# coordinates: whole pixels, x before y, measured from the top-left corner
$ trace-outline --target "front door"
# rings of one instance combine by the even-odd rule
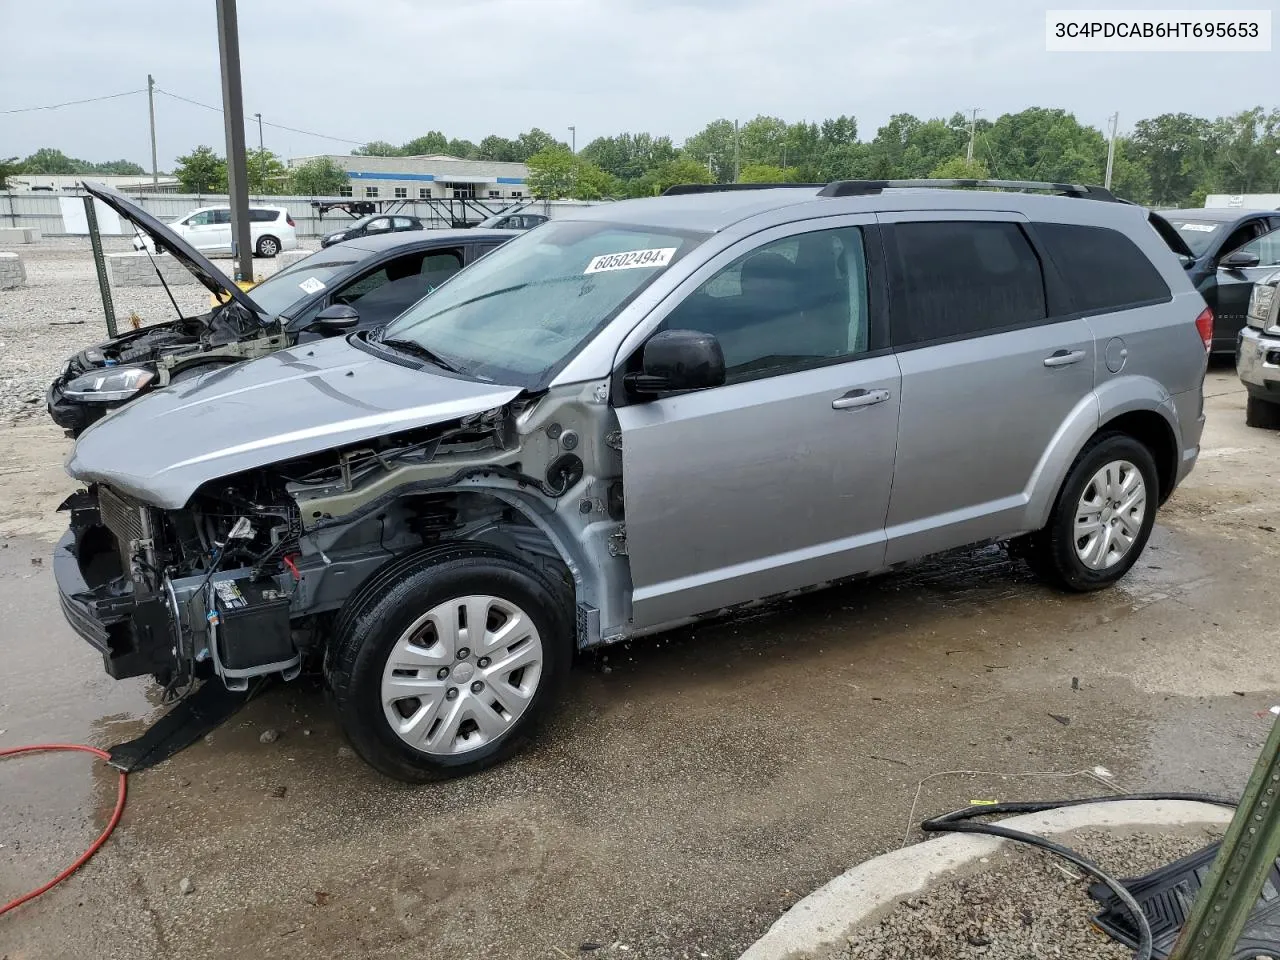
[[[1280,265],[1280,230],[1273,230],[1233,250],[1229,250],[1220,258],[1216,273],[1214,302],[1209,303],[1215,313],[1214,352],[1234,351],[1239,330],[1245,326],[1250,297],[1255,283],[1275,272]],[[1226,265],[1222,262],[1236,253],[1254,256],[1258,262],[1255,266],[1235,267]]]
[[[765,231],[725,251],[692,276],[666,303],[674,303],[652,330],[691,329],[716,335],[725,355],[727,383],[704,391],[620,405],[626,544],[632,578],[632,627],[640,629],[881,567],[884,556],[884,522],[893,472],[900,380],[897,362],[884,345],[884,296],[879,241],[872,217],[834,218]],[[628,369],[635,367],[642,349],[628,360]]]
[[[903,376],[897,464],[887,519],[887,563],[897,563],[965,544],[1016,533],[1024,521],[1033,478],[1056,433],[1077,406],[1088,402],[1094,385],[1094,338],[1086,319],[1055,320],[1050,317],[1042,267],[1017,214],[943,214],[883,216],[886,250],[891,288],[891,334]]]

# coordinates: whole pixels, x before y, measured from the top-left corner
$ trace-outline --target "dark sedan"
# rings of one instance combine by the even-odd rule
[[[1174,230],[1187,249],[1173,248],[1181,255],[1189,276],[1212,310],[1215,316],[1212,352],[1216,354],[1235,354],[1238,332],[1245,326],[1248,305],[1254,283],[1274,272],[1280,264],[1280,211],[1246,211],[1234,208],[1206,208],[1158,211],[1158,215]]]
[[[422,231],[426,227],[418,217],[400,214],[393,215],[376,214],[360,218],[341,230],[337,230],[323,236],[321,240],[322,248],[341,242],[362,238],[412,231]]]

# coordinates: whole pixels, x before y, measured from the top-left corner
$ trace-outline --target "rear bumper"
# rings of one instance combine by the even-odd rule
[[[1239,378],[1249,394],[1258,399],[1280,404],[1280,338],[1270,337],[1251,327],[1245,327],[1239,334],[1236,346],[1236,368]]]

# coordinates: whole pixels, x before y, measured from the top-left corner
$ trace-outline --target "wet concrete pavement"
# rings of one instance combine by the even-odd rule
[[[394,953],[453,958],[735,957],[789,905],[850,865],[900,845],[920,779],[945,770],[1071,772],[1105,765],[1122,788],[1238,792],[1270,724],[1265,712],[1280,694],[1270,591],[1280,555],[1280,435],[1243,426],[1243,395],[1229,370],[1216,370],[1208,380],[1210,419],[1202,464],[1166,508],[1147,554],[1119,589],[1080,598],[1044,589],[997,547],[961,552],[891,576],[788,603],[754,616],[637,642],[579,666],[561,711],[533,749],[502,767],[463,781],[413,789],[381,779],[345,750],[318,688],[301,682],[267,693],[209,738],[156,769],[131,777],[129,809],[113,840],[85,870],[40,900],[0,919],[0,957],[381,957]],[[57,609],[44,541],[12,538],[0,550],[0,747],[57,739],[106,745],[134,736],[157,710],[147,684],[107,680],[91,650],[65,628]],[[93,837],[114,796],[113,777],[84,757],[0,761],[0,901],[54,873]],[[1009,779],[969,774],[924,783],[915,820],[982,798],[1013,799],[1095,794],[1103,788],[1083,777]],[[283,732],[275,743],[258,742],[267,727]]]

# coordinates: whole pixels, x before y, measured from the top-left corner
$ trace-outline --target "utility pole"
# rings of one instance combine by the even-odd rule
[[[154,88],[155,84],[152,75],[147,75],[149,112],[153,189],[158,188],[158,174],[154,98]]]
[[[1107,159],[1104,183],[1104,187],[1108,189],[1111,187],[1118,122],[1118,111],[1109,118],[1111,121],[1111,129],[1108,147]]]
[[[261,154],[264,149],[262,122],[261,112],[253,114],[257,121],[259,137],[259,150]]]
[[[231,209],[232,251],[237,265],[233,281],[251,281],[253,276],[252,249],[248,209],[248,191],[237,16],[235,0],[215,0],[216,5],[227,157],[227,170]]]
[[[571,152],[576,155],[576,128],[573,124],[567,127],[571,134]]]
[[[976,133],[976,117],[981,108],[972,108],[971,113],[971,118],[969,126],[969,137],[967,149],[966,160],[971,163],[974,159],[974,153]]]
[[[718,181],[718,177],[714,167],[714,162],[716,158],[715,154],[709,152],[707,163],[708,170],[714,179]]]
[[[739,123],[735,118],[734,125],[734,169],[733,182],[738,182],[740,171],[739,127]]]

